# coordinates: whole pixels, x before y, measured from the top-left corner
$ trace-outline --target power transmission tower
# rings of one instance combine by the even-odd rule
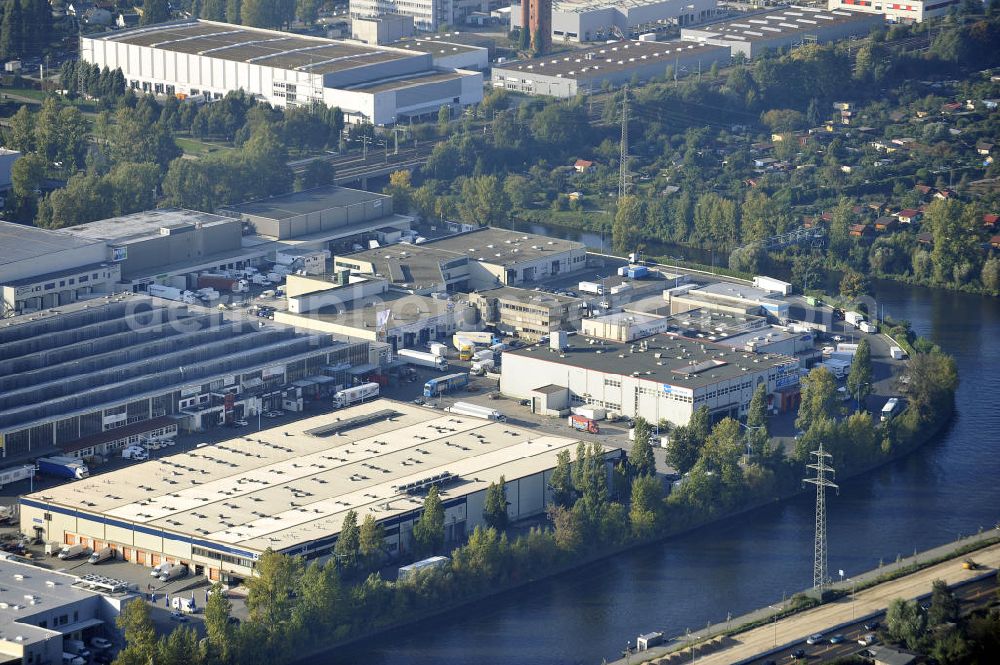
[[[627,85],[623,89],[624,94],[622,105],[621,137],[620,148],[621,152],[620,157],[620,165],[619,188],[618,195],[620,199],[628,194],[630,179],[628,167],[628,97],[629,89]]]
[[[828,581],[827,521],[826,517],[825,492],[828,487],[839,490],[839,486],[827,478],[827,473],[833,475],[836,471],[826,464],[826,459],[833,457],[824,451],[822,440],[818,449],[810,454],[816,456],[816,462],[806,466],[816,472],[815,477],[805,478],[804,482],[816,485],[816,504],[814,558],[813,585],[815,590],[821,593]]]

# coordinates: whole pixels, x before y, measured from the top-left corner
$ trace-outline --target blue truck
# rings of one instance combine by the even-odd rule
[[[81,460],[76,458],[64,456],[55,456],[46,458],[38,458],[37,463],[39,473],[59,477],[74,479],[83,479],[89,477],[89,470],[85,463]]]
[[[467,386],[469,382],[469,375],[466,373],[456,373],[432,379],[425,383],[423,395],[428,398],[438,397],[443,394],[451,392]]]

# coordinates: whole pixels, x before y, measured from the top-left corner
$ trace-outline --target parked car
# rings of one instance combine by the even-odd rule
[[[806,644],[810,645],[814,645],[819,643],[823,641],[824,637],[822,633],[817,633],[809,636],[806,640]]]
[[[112,648],[112,643],[108,640],[102,637],[95,637],[90,640],[90,646],[96,650],[104,650]]]
[[[829,641],[830,644],[838,644],[844,641],[844,634],[836,634],[830,638]]]
[[[284,411],[274,410],[270,410],[272,411],[267,411],[262,414],[264,418],[276,418],[280,417],[284,415]]]
[[[877,630],[880,626],[880,622],[877,620],[873,620],[864,624],[864,630],[868,631],[872,631]]]
[[[185,623],[189,621],[189,618],[183,613],[179,611],[172,611],[170,615],[170,619],[177,622],[181,623]]]
[[[869,633],[862,636],[858,639],[858,644],[865,647],[873,645],[877,642],[877,636],[873,633]]]
[[[799,659],[803,659],[806,657],[805,650],[800,648],[801,649],[797,649],[792,655],[792,658],[797,660]]]

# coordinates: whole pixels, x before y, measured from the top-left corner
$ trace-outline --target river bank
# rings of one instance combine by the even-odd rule
[[[328,656],[340,649],[369,642],[376,636],[393,634],[403,627],[429,626],[436,620],[481,606],[486,600],[511,594],[544,580],[558,581],[583,568],[596,565],[632,550],[663,545],[672,538],[714,526],[754,512],[762,508],[807,493],[790,474],[784,474],[784,481],[776,494],[749,500],[741,504],[741,508],[724,514],[666,529],[653,538],[641,541],[633,541],[620,547],[610,547],[521,580],[493,587],[487,591],[439,605],[431,610],[420,610],[420,617],[393,622],[351,636],[336,643],[322,646],[304,653],[295,663],[305,664],[320,656]],[[918,438],[899,447],[890,454],[872,463],[845,472],[841,477],[848,479],[860,476],[907,456],[932,439],[948,424],[953,410],[944,411],[928,428],[920,430]],[[794,463],[784,462],[790,470]]]
[[[543,579],[430,620],[393,630],[390,638],[344,647],[323,657],[330,665],[464,665],[473,660],[480,665],[508,665],[512,662],[543,662],[561,665],[591,665],[603,656],[616,658],[637,628],[670,627],[669,633],[693,629],[776,602],[808,585],[812,572],[814,498],[803,492],[784,501],[773,501],[749,513],[671,537],[667,542],[638,547],[562,575]],[[954,416],[936,435],[915,451],[853,478],[839,477],[840,493],[827,496],[830,569],[844,569],[849,576],[919,550],[927,549],[996,523],[1000,516],[1000,486],[995,482],[1000,466],[987,433],[1000,429],[1000,414],[985,397],[1000,392],[1000,344],[1000,311],[994,300],[935,289],[929,290],[876,280],[873,285],[879,306],[895,319],[910,321],[915,332],[932,340],[955,357],[961,377]]]

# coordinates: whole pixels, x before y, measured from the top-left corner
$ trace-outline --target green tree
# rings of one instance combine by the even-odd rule
[[[873,389],[873,373],[870,346],[867,339],[861,338],[852,361],[846,384],[849,393],[857,399],[860,406]]]
[[[438,551],[442,548],[444,541],[444,511],[437,486],[433,485],[425,499],[421,516],[414,525],[413,530],[414,545],[418,556],[426,556]]]
[[[393,197],[393,208],[395,212],[402,214],[407,214],[412,206],[413,202],[414,189],[412,183],[411,173],[406,170],[392,172],[389,177],[389,182],[383,192]]]
[[[124,634],[127,646],[118,655],[115,661],[116,665],[146,665],[154,661],[156,653],[156,632],[150,617],[149,606],[140,599],[136,598],[126,604],[122,609],[116,621],[117,626]]]
[[[853,205],[849,199],[845,197],[840,200],[832,212],[829,233],[829,251],[834,257],[842,260],[846,258],[852,245],[849,233],[849,228],[856,220],[853,210]]]
[[[739,422],[731,418],[725,418],[717,423],[705,441],[701,457],[708,469],[723,473],[724,479],[728,482],[737,480],[739,462],[745,448]]]
[[[213,21],[226,21],[226,0],[201,0],[200,18]]]
[[[143,7],[143,12],[140,22],[141,25],[148,25],[165,22],[170,18],[169,0],[144,0]]]
[[[935,580],[932,585],[932,590],[930,604],[927,614],[927,618],[929,626],[936,626],[944,623],[956,621],[959,617],[959,603],[953,592],[943,580]]]
[[[843,297],[851,300],[855,300],[868,293],[870,287],[869,282],[866,276],[854,270],[849,270],[844,273],[839,286],[840,293]]]
[[[357,522],[357,513],[351,508],[345,515],[339,535],[334,548],[334,554],[338,561],[338,565],[345,569],[352,569],[356,565],[359,553],[360,534]]]
[[[755,389],[748,409],[746,439],[748,447],[754,455],[763,456],[769,452],[768,447],[769,435],[767,427],[767,386],[766,382],[761,382]]]
[[[315,23],[318,17],[318,12],[323,3],[321,0],[297,0],[296,5],[296,14],[303,23],[310,24]]]
[[[550,477],[548,486],[551,493],[551,500],[552,504],[566,508],[570,507],[575,500],[576,494],[573,483],[570,452],[562,449],[557,455],[557,464]]]
[[[688,426],[681,426],[672,430],[668,436],[668,443],[666,451],[666,462],[681,474],[687,473],[696,463],[700,455],[702,440],[698,438],[692,428]]]
[[[567,149],[577,145],[581,137],[586,136],[590,130],[589,119],[581,102],[574,100],[566,103],[558,102],[548,104],[531,119],[531,132],[537,141],[557,149]]]
[[[511,174],[506,177],[504,181],[504,189],[507,199],[515,209],[524,210],[530,208],[533,204],[538,195],[538,189],[534,181],[517,174]]]
[[[114,166],[105,178],[111,197],[111,207],[114,215],[119,216],[150,209],[155,206],[157,195],[157,187],[161,177],[160,171],[156,164],[137,164],[124,162]]]
[[[33,198],[45,176],[47,164],[42,156],[32,153],[28,153],[16,161],[11,168],[11,181],[14,194],[20,198]]]
[[[259,558],[256,565],[256,574],[245,581],[248,592],[246,603],[252,621],[263,626],[269,634],[279,634],[286,622],[290,619],[303,571],[303,564],[300,558],[277,553],[268,549]]]
[[[212,588],[204,612],[205,628],[211,655],[220,663],[228,663],[233,636],[233,627],[231,621],[232,606],[224,591],[224,587],[220,584],[214,584]]]
[[[823,418],[831,419],[840,414],[840,402],[838,397],[836,380],[832,373],[826,367],[814,367],[802,381],[801,398],[796,425],[800,430],[807,430],[816,421]]]
[[[1000,258],[994,257],[990,257],[985,261],[981,270],[980,278],[985,289],[989,292],[996,294],[1000,291]]]
[[[956,269],[966,262],[970,264],[976,253],[976,235],[969,231],[976,226],[977,215],[974,205],[965,206],[960,202],[953,200],[936,200],[927,207],[922,225],[930,229],[933,237],[933,248],[931,252],[934,280],[939,283],[962,283],[964,279],[956,279]]]
[[[483,517],[488,526],[501,533],[508,527],[508,503],[506,495],[505,480],[502,475],[498,483],[490,483],[485,496],[483,511]]]
[[[459,210],[465,221],[483,226],[502,226],[510,217],[509,203],[504,190],[498,177],[494,175],[474,176],[465,180],[462,185],[459,206]]]
[[[904,643],[909,649],[916,649],[920,643],[926,629],[927,619],[916,600],[905,600],[897,598],[891,601],[886,613],[886,624],[887,630],[892,639]]]
[[[636,195],[627,195],[619,199],[612,228],[613,249],[616,253],[623,254],[639,250],[639,241],[642,236],[641,230],[644,218],[643,204]]]
[[[384,553],[385,528],[376,521],[373,515],[367,514],[360,527],[358,551],[362,561],[366,567],[372,567],[379,564]]]
[[[14,115],[9,120],[9,131],[8,138],[10,147],[19,151],[24,155],[26,155],[35,149],[35,115],[23,104]]]
[[[167,635],[162,636],[157,643],[157,656],[155,660],[157,665],[198,665],[203,662],[198,643],[198,636],[194,629],[186,626],[177,626]]]
[[[24,32],[24,23],[22,5],[21,0],[7,0],[3,13],[3,22],[0,28],[0,58],[11,59],[19,57],[25,53]]]
[[[946,354],[935,351],[930,353],[915,353],[910,359],[907,372],[910,378],[906,391],[911,407],[915,409],[921,420],[926,421],[941,413],[953,403],[955,392],[958,386],[958,374],[954,359]]]
[[[325,160],[313,160],[306,165],[305,169],[301,175],[297,177],[297,184],[304,190],[331,185],[334,184],[336,173],[333,164]]]
[[[635,419],[634,438],[629,455],[629,463],[635,475],[655,475],[655,459],[651,443],[652,429],[649,424],[644,418],[639,417]]]
[[[439,108],[437,122],[439,134],[443,136],[447,134],[449,124],[451,120],[451,107],[447,105],[443,105]]]
[[[662,519],[665,505],[662,481],[654,476],[643,475],[637,477],[633,480],[631,492],[631,501],[629,517],[633,532],[638,538],[647,538],[655,535]]]

